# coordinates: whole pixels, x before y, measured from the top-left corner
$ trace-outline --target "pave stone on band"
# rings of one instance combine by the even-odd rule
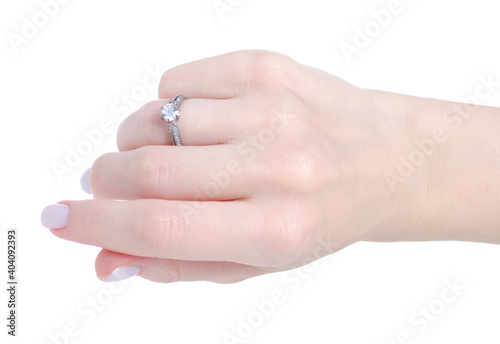
[[[180,116],[180,110],[179,108],[183,100],[188,99],[181,95],[175,97],[168,103],[161,108],[161,118],[167,122],[169,127],[169,132],[172,144],[178,146],[182,146],[180,136],[177,125],[177,122]]]

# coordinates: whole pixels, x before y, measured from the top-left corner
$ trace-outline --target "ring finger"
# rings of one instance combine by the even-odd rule
[[[241,120],[240,114],[244,107],[239,99],[216,100],[210,99],[185,99],[179,107],[180,115],[177,124],[183,145],[212,145],[229,142],[238,136],[246,122]],[[125,119],[119,127],[117,138],[118,147],[120,151],[132,150],[147,145],[171,145],[168,127],[167,123],[161,119],[160,113],[163,105],[167,104],[169,100],[161,99],[148,103]]]
[[[182,147],[148,146],[131,151],[105,154],[97,159],[90,170],[89,183],[92,192],[96,198],[119,199],[128,200],[145,198],[149,199],[192,200],[200,201],[213,200],[231,200],[247,198],[258,182],[258,170],[253,166],[243,165],[241,157],[234,145],[227,144],[214,146],[186,146]],[[248,178],[249,173],[253,174],[254,178]]]

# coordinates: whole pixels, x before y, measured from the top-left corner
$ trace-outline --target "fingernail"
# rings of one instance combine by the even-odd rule
[[[101,276],[97,276],[101,281],[108,282],[115,282],[124,280],[138,275],[141,269],[141,266],[125,266],[123,267],[119,267],[115,269],[112,273],[108,275],[103,277]]]
[[[90,187],[90,170],[92,169],[88,168],[82,175],[80,181],[81,187],[86,193],[91,194],[92,194],[92,191]]]
[[[41,215],[41,222],[44,227],[48,228],[57,229],[61,229],[66,227],[68,222],[69,214],[70,207],[68,205],[60,204],[56,204],[54,205],[50,205],[44,208]]]

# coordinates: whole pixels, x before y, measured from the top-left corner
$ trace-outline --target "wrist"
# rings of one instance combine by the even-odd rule
[[[434,165],[430,172],[428,183],[429,195],[427,228],[421,229],[424,240],[453,240],[500,243],[500,109],[489,107],[447,102],[443,102],[439,107],[428,115],[438,119],[427,122],[433,127],[427,128],[427,132],[439,127],[444,135],[436,153]]]
[[[392,94],[375,91],[377,102],[376,109],[389,112],[401,122],[400,131],[394,135],[400,135],[399,148],[393,149],[384,174],[384,178],[391,193],[392,203],[387,208],[385,225],[377,230],[368,240],[378,241],[421,240],[455,240],[493,242],[500,242],[500,215],[500,122],[500,109]]]

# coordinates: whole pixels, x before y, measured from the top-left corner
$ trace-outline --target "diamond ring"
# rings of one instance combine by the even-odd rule
[[[169,132],[172,144],[178,146],[182,146],[180,136],[177,125],[177,122],[180,116],[180,110],[179,108],[183,100],[188,99],[181,95],[175,97],[168,103],[161,108],[161,118],[167,122],[169,127]]]

